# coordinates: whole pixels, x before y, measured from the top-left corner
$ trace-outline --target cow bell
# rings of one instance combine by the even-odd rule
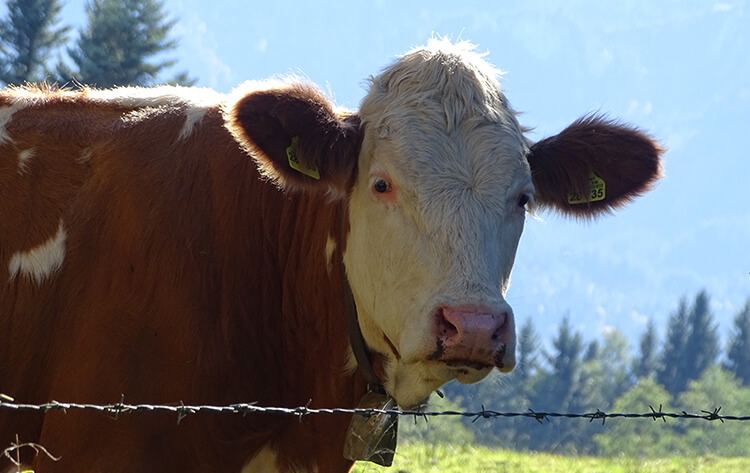
[[[381,412],[374,412],[370,414],[354,414],[347,432],[344,448],[344,457],[349,460],[356,461],[369,461],[382,466],[391,466],[397,444],[398,413],[393,412],[389,413]],[[356,409],[386,411],[393,411],[397,409],[396,401],[386,394],[370,391],[364,395]]]

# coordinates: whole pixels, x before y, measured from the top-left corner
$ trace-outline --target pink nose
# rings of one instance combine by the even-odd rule
[[[444,306],[436,311],[435,319],[437,339],[437,349],[429,358],[444,362],[452,366],[465,366],[480,369],[494,366],[504,372],[511,372],[515,365],[515,331],[513,317],[511,310],[491,311],[471,306],[448,307]]]

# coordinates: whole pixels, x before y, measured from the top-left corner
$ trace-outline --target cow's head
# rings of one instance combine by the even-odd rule
[[[329,192],[333,198],[349,199],[349,229],[344,261],[358,308],[362,333],[368,346],[384,358],[385,386],[402,406],[412,406],[451,378],[466,383],[479,381],[495,367],[507,373],[515,366],[515,332],[513,311],[504,298],[526,213],[533,208],[550,207],[572,216],[589,217],[609,211],[648,189],[660,172],[658,145],[638,130],[597,117],[582,118],[557,135],[533,144],[525,136],[497,81],[497,73],[468,43],[455,44],[433,39],[426,47],[412,50],[374,79],[357,115],[339,112],[311,85],[295,82],[272,83],[243,95],[227,109],[228,128],[254,156],[262,172],[284,189],[306,192]],[[289,167],[288,150],[295,153],[305,174]],[[306,175],[316,169],[319,180]]]

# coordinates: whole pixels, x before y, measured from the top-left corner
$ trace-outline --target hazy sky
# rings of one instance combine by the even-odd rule
[[[616,327],[634,340],[652,316],[662,333],[681,296],[693,298],[699,289],[707,289],[723,337],[728,333],[734,315],[750,296],[750,16],[748,1],[520,1],[430,1],[322,2],[222,0],[166,0],[167,13],[178,21],[173,31],[181,46],[170,57],[178,60],[176,71],[186,70],[204,86],[227,92],[245,80],[291,73],[303,74],[329,91],[339,104],[355,109],[365,92],[366,80],[399,55],[436,34],[473,41],[504,74],[501,85],[535,140],[555,133],[583,114],[600,111],[646,129],[668,149],[665,164],[666,176],[656,189],[619,214],[590,223],[570,222],[545,212],[538,221],[529,221],[522,238],[508,298],[521,322],[531,316],[543,338],[552,337],[563,314],[589,338]],[[64,6],[64,20],[79,27],[83,22],[83,0],[75,0]]]

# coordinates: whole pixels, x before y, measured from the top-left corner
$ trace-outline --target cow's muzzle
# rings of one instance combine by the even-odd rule
[[[427,359],[441,362],[451,367],[475,369],[479,370],[496,367],[503,372],[511,372],[515,365],[515,326],[511,309],[492,310],[471,306],[441,306],[434,313],[434,329],[436,344],[435,350]]]

